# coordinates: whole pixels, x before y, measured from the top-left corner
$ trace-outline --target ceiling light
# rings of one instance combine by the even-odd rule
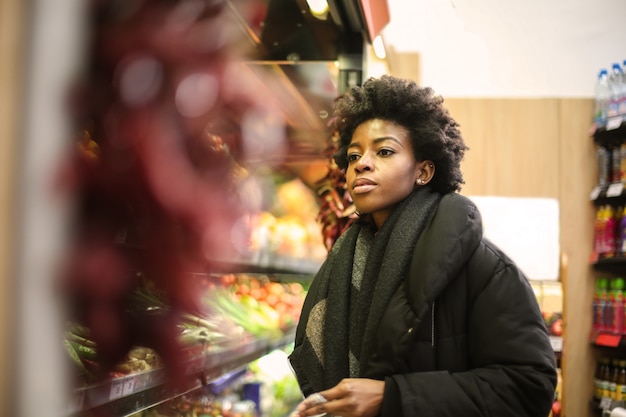
[[[329,7],[327,1],[328,0],[306,0],[308,6],[312,15],[318,18],[325,18],[328,11],[329,11]]]
[[[386,53],[385,48],[382,37],[383,36],[379,35],[373,40],[372,44],[374,51],[375,55],[380,59],[385,59],[386,57]]]

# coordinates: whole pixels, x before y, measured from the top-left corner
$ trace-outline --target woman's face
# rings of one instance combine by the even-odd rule
[[[423,162],[416,161],[413,152],[411,140],[406,129],[394,123],[379,119],[371,119],[358,126],[355,130],[347,150],[348,164],[346,175],[348,190],[358,211],[363,214],[371,214],[377,227],[380,228],[395,206],[412,192],[416,186],[416,182],[422,173]]]

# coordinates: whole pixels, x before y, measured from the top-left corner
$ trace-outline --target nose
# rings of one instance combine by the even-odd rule
[[[372,160],[370,157],[368,152],[365,152],[358,160],[355,165],[355,170],[358,172],[369,171],[373,169]]]

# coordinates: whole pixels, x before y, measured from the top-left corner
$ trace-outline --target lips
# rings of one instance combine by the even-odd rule
[[[377,184],[373,181],[369,179],[365,178],[359,178],[354,181],[352,185],[353,192],[356,194],[359,194],[368,192],[377,186]]]

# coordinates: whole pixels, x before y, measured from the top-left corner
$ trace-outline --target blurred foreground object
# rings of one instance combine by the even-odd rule
[[[181,382],[184,372],[177,328],[181,315],[199,312],[198,292],[190,271],[206,270],[210,259],[227,257],[240,243],[232,229],[242,214],[244,205],[237,185],[247,172],[237,163],[254,149],[254,158],[262,158],[258,144],[270,134],[275,144],[269,149],[279,161],[281,157],[284,123],[271,100],[253,85],[260,80],[237,66],[246,52],[241,47],[239,29],[234,29],[224,1],[178,0],[92,0],[89,11],[90,44],[85,63],[85,73],[70,97],[70,109],[78,134],[74,151],[61,171],[61,186],[72,194],[78,204],[71,245],[58,285],[69,304],[69,319],[87,327],[97,348],[97,358],[102,378],[136,345],[154,349],[168,372],[172,383]],[[166,296],[169,308],[152,315],[132,308],[132,294],[145,279]],[[253,20],[260,18],[254,1],[245,2],[246,18]]]
[[[338,167],[333,158],[333,154],[337,151],[336,139],[334,136],[329,139],[329,145],[325,152],[328,159],[328,170],[325,176],[316,182],[314,186],[315,187],[320,208],[317,218],[318,222],[321,224],[323,241],[326,248],[329,252],[343,232],[358,218],[355,207],[347,190],[345,175],[345,171]]]

